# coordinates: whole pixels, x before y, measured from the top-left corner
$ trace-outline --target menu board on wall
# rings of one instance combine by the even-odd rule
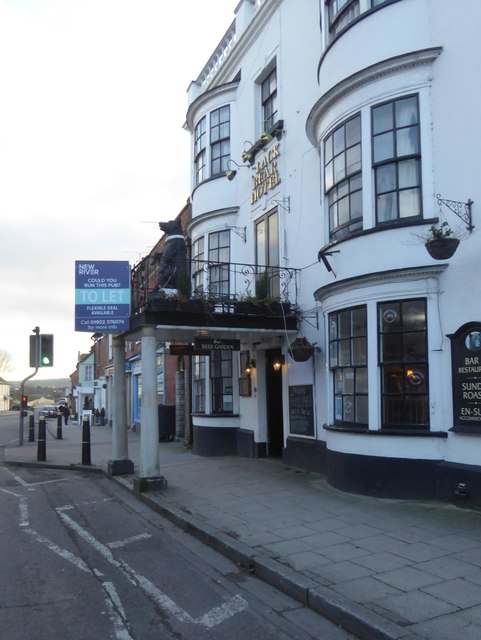
[[[454,429],[472,430],[481,431],[481,324],[475,323],[468,323],[449,336],[452,342],[451,356],[452,360],[453,390],[453,417]]]
[[[290,434],[297,435],[314,436],[313,390],[313,385],[309,384],[289,386],[289,408]]]

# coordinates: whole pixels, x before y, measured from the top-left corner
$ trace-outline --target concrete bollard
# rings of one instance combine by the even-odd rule
[[[82,421],[82,465],[91,465],[91,453],[90,430],[90,422],[88,416],[85,416]]]
[[[60,440],[62,439],[62,415],[61,413],[57,415],[57,439]]]
[[[38,436],[37,457],[37,461],[46,461],[46,418],[40,418],[38,428]]]
[[[29,442],[35,442],[35,431],[34,420],[34,416],[32,413],[29,417]]]

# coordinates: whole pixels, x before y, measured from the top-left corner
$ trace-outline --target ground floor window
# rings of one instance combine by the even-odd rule
[[[212,351],[210,358],[210,371],[211,383],[212,413],[233,413],[233,370],[232,353],[225,351]]]
[[[381,411],[383,428],[412,427],[429,428],[428,366],[426,301],[422,299],[385,302],[378,304],[379,350],[379,355],[381,374]]]
[[[194,413],[205,413],[206,409],[205,405],[206,399],[206,381],[205,377],[206,361],[206,356],[194,356],[193,361],[193,409]]]
[[[333,399],[332,418],[333,424],[341,426],[370,426],[375,429],[429,429],[429,385],[427,319],[427,301],[423,298],[383,301],[334,311],[328,315],[329,359]],[[368,416],[368,390],[379,398],[377,415]],[[368,355],[368,327],[377,328],[377,344],[370,346]]]
[[[345,425],[354,424],[368,426],[368,389],[367,366],[367,313],[365,305],[336,312],[329,315],[329,352],[330,368],[333,374],[334,386],[334,424]]]

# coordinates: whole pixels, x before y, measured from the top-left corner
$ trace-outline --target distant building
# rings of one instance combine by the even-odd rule
[[[9,411],[11,404],[11,395],[10,397],[11,389],[10,384],[0,377],[0,411]]]

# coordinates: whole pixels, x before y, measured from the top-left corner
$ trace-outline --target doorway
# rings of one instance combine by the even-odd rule
[[[280,457],[282,453],[284,441],[283,416],[282,385],[282,367],[276,371],[273,366],[276,361],[281,362],[282,353],[280,348],[266,350],[265,354],[266,376],[266,407],[267,429],[267,455],[270,457]]]

